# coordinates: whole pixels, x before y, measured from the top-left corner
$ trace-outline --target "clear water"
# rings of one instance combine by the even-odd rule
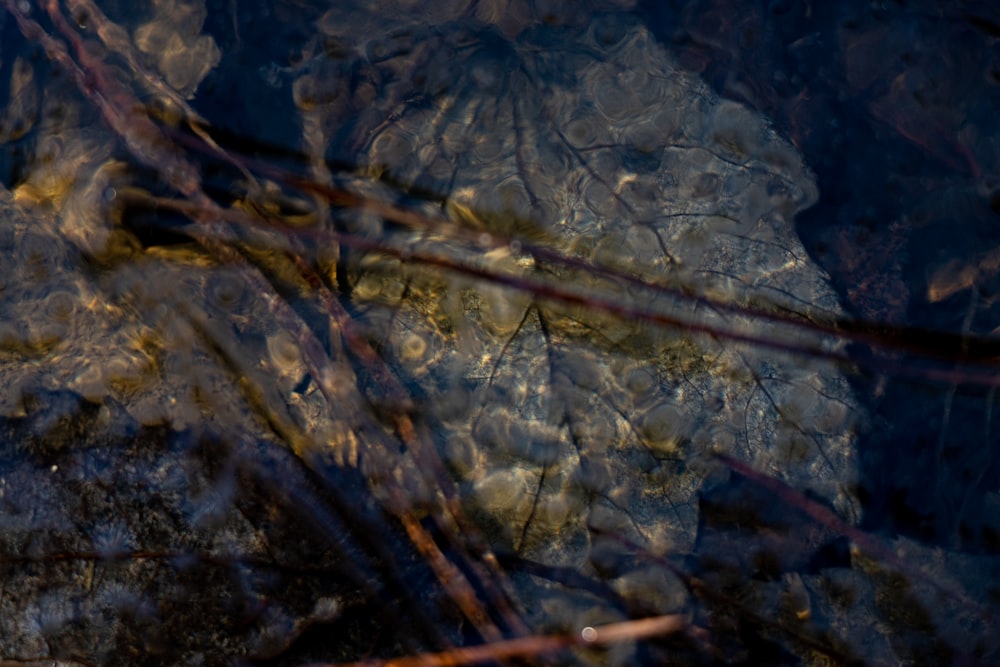
[[[142,8],[77,0],[55,13],[8,4],[1,65],[9,88],[0,134],[9,148],[2,196],[4,261],[0,340],[4,427],[3,520],[5,618],[0,645],[4,658],[126,662],[137,650],[167,664],[265,659],[289,663],[422,653],[530,634],[578,633],[583,626],[681,613],[684,633],[555,658],[599,663],[876,661],[961,655],[988,661],[992,559],[980,518],[975,554],[960,553],[949,518],[936,534],[894,538],[893,488],[926,496],[917,513],[954,503],[947,476],[899,466],[889,442],[913,428],[898,412],[941,410],[924,460],[969,463],[951,444],[952,423],[968,418],[989,430],[991,396],[932,381],[952,361],[910,361],[893,331],[875,337],[874,356],[846,346],[873,338],[842,331],[846,302],[859,317],[903,324],[900,257],[904,223],[869,230],[877,241],[851,246],[854,220],[823,233],[801,228],[827,213],[835,164],[815,159],[823,143],[801,127],[802,79],[781,94],[718,84],[713,57],[726,48],[766,49],[774,37],[728,44],[731,17],[698,3],[660,16],[628,7],[455,2],[429,11],[412,2],[316,5],[165,2]],[[948,258],[932,276],[931,304],[964,290],[963,259]],[[991,493],[962,497],[959,518],[994,491],[988,452],[974,487]],[[871,112],[912,140],[905,108],[894,117],[891,95]],[[931,385],[919,395],[889,372],[870,381],[866,371],[897,367]],[[961,151],[940,136],[918,143],[945,163]],[[978,154],[964,175],[988,186]],[[763,490],[777,480],[793,495]]]

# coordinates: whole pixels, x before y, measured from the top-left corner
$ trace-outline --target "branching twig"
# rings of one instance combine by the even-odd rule
[[[190,216],[200,226],[189,234],[220,262],[238,267],[251,287],[262,297],[279,324],[294,335],[309,369],[330,406],[338,432],[334,442],[322,444],[355,463],[358,450],[381,442],[381,437],[366,441],[359,434],[378,434],[381,430],[361,402],[354,373],[343,354],[328,355],[309,327],[274,290],[262,273],[234,248],[223,243],[225,211],[204,193],[197,169],[149,117],[132,92],[114,78],[103,64],[91,55],[76,32],[61,13],[57,0],[45,0],[46,10],[55,27],[72,46],[76,61],[62,44],[21,11],[15,0],[2,0],[27,38],[41,43],[48,56],[68,70],[81,92],[99,108],[103,118],[137,160],[154,169],[172,187],[196,205]],[[367,342],[352,331],[347,314],[306,264],[296,261],[306,280],[316,288],[331,317],[331,327],[375,376],[401,392],[399,381],[389,382],[390,372]],[[493,640],[502,637],[479,600],[471,583],[444,568],[436,568],[441,582],[484,637]],[[496,567],[485,570],[467,556],[468,565],[483,577],[482,585],[497,599],[491,600],[505,614],[508,626],[520,634],[526,630],[509,604],[497,592],[509,587],[489,585],[489,577],[501,579],[504,574]],[[433,456],[432,449],[417,441],[416,432],[405,413],[395,413],[399,434],[422,459]],[[454,501],[447,504],[438,520],[442,531],[455,545],[462,542],[455,533],[456,526],[469,523],[454,517],[460,506]],[[420,551],[432,556],[437,547],[419,522],[407,521],[407,526]],[[396,512],[410,512],[403,490],[394,486],[390,476],[385,476]],[[308,459],[310,453],[298,452]]]

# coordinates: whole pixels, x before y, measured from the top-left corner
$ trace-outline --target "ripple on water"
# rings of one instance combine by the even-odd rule
[[[803,316],[836,312],[834,293],[796,239],[792,217],[817,198],[813,178],[797,153],[750,109],[718,99],[698,77],[683,71],[637,21],[625,15],[593,17],[571,3],[456,3],[395,3],[389,12],[339,2],[317,25],[337,48],[292,71],[292,98],[302,114],[307,149],[317,162],[343,158],[360,167],[337,186],[449,216],[450,224],[562,252],[656,284]],[[666,614],[684,608],[686,592],[662,569],[638,565],[621,543],[594,537],[599,530],[640,543],[655,553],[691,552],[699,519],[696,495],[707,473],[701,462],[714,451],[735,455],[844,510],[853,507],[857,459],[850,427],[858,409],[837,370],[681,329],[663,329],[598,307],[562,304],[527,292],[380,255],[350,252],[338,268],[345,306],[414,394],[412,416],[428,429],[461,488],[461,498],[494,543],[540,564],[601,576],[618,593]],[[354,414],[363,387],[334,330],[301,300],[295,304],[329,350],[332,371],[349,400],[329,406],[301,359],[300,343],[257,298],[244,273],[192,248],[130,246],[136,255],[112,255],[98,289],[57,277],[85,275],[79,253],[97,253],[109,236],[104,217],[64,214],[61,231],[27,220],[23,209],[0,219],[0,241],[17,250],[1,260],[15,265],[0,294],[5,319],[0,320],[0,374],[10,384],[67,385],[91,397],[113,396],[139,425],[167,424],[177,431],[214,427],[262,440],[277,434],[292,445],[333,442],[337,420],[351,424]],[[416,252],[433,251],[507,277],[708,325],[772,336],[765,323],[521,252],[484,249],[438,230],[400,230],[368,211],[336,211],[342,228]],[[190,96],[219,55],[199,34],[206,10],[196,3],[186,29],[158,11],[134,36],[169,83]],[[535,627],[557,630],[620,618],[570,586],[526,578],[515,583]],[[121,175],[111,165],[69,199],[95,213],[114,208],[99,196]],[[405,474],[416,467],[403,454],[364,462],[373,479]],[[18,310],[20,282],[57,285],[26,311]],[[596,663],[627,664],[634,647],[624,644],[590,657]],[[91,537],[104,552],[133,538],[114,527]],[[284,276],[280,253],[245,252],[273,275]],[[37,193],[68,176],[51,164],[32,185]],[[45,150],[78,166],[80,157],[54,140]],[[429,506],[435,494],[413,480],[414,505]],[[98,312],[106,326],[70,330]],[[21,362],[28,351],[45,360],[28,373]]]
[[[424,35],[397,56],[387,52],[374,69],[397,84],[379,89],[362,114],[334,116],[361,149],[350,159],[434,194],[456,225],[525,239],[664,286],[786,312],[835,312],[835,298],[822,271],[806,260],[791,219],[818,196],[812,176],[794,149],[748,108],[719,99],[696,77],[680,69],[642,26],[622,14],[584,26],[506,25],[498,33],[480,18],[461,17],[451,29],[431,28],[404,12],[392,20]],[[497,285],[410,271],[404,296],[386,309],[378,286],[363,267],[354,295],[361,307],[383,313],[384,339],[404,368],[413,355],[414,322],[424,320],[420,339],[449,341],[448,372],[434,373],[435,360],[420,371],[441,381],[425,389],[428,406],[457,387],[470,398],[437,422],[433,406],[426,410],[443,453],[467,482],[464,497],[481,521],[501,532],[522,555],[546,563],[584,567],[592,538],[585,527],[601,526],[654,548],[690,549],[697,523],[695,494],[705,473],[700,462],[715,450],[748,459],[797,486],[819,492],[843,510],[856,502],[845,490],[858,473],[849,426],[857,408],[836,370],[679,330],[660,329],[595,308],[561,304]],[[465,253],[459,245],[452,256],[501,273],[713,326],[744,328],[767,338],[766,325],[582,270],[540,260],[523,262],[502,253]],[[358,10],[356,26],[379,20]],[[327,30],[350,42],[352,37],[328,22]],[[662,598],[676,602],[667,583]],[[822,434],[806,426],[822,422]],[[530,496],[534,513],[521,501]]]

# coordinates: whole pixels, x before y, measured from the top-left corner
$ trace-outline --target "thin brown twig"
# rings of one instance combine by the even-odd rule
[[[180,192],[191,199],[190,216],[203,227],[193,236],[220,261],[247,267],[249,282],[263,293],[273,293],[265,278],[237,251],[221,240],[229,231],[217,223],[222,220],[261,222],[225,211],[203,193],[195,166],[170,146],[160,128],[142,112],[127,111],[136,108],[126,89],[102,72],[101,63],[88,58],[78,39],[65,35],[75,46],[79,63],[74,62],[67,50],[37,25],[12,11],[26,35],[33,34],[52,59],[69,68],[83,91],[98,104],[112,129],[120,135],[138,158],[155,167]],[[392,249],[382,241],[372,242],[371,249],[493,281],[546,298],[600,309],[620,316],[647,319],[664,326],[673,326],[758,345],[769,345],[766,339],[716,329],[679,318],[665,316],[590,295],[582,296],[541,282],[531,282],[457,262],[452,258],[439,258]],[[407,394],[363,336],[356,331],[349,316],[308,264],[293,237],[289,237],[290,256],[320,297],[350,350],[399,401],[394,418],[397,433],[425,466],[421,470],[437,470],[433,450],[417,432],[406,412]],[[575,638],[537,637],[494,642],[490,645],[392,661],[359,663],[369,665],[449,665],[537,654],[580,644]],[[899,569],[907,566],[882,544],[849,525],[827,509],[736,460],[720,457],[726,464],[850,539]],[[408,510],[402,490],[394,487],[392,496],[410,537],[433,565],[442,581],[463,579],[442,554],[433,539]],[[311,331],[278,296],[271,307],[285,327],[307,342],[307,353],[321,387],[331,387],[330,360]],[[332,203],[350,203],[402,224],[427,225],[429,218],[377,201],[290,179],[305,191],[322,190]],[[499,640],[499,636],[475,595],[471,582],[466,581],[453,590],[452,597],[487,639]],[[599,272],[630,281],[644,281],[624,273],[599,267],[538,247],[522,244],[522,250],[538,258]],[[802,324],[767,311],[757,311],[680,292],[682,297],[738,314],[795,327]],[[601,642],[623,641],[640,637],[637,621],[594,629]],[[843,340],[873,342],[872,335],[853,327],[838,329],[811,322],[801,326]],[[949,382],[970,381],[961,369],[923,369],[918,376]],[[773,343],[774,348],[848,362],[848,356],[810,347],[794,348],[788,343]],[[462,517],[456,494],[445,491],[444,496],[455,522]],[[49,1],[49,11],[60,30],[68,28],[54,1]],[[1000,382],[990,368],[972,378],[979,382]],[[511,241],[489,236],[488,243],[510,245]],[[903,570],[910,575],[926,578],[926,574],[912,568]],[[219,152],[243,170],[247,168],[240,160]],[[455,537],[456,526],[449,524],[444,534]],[[353,239],[337,236],[337,241],[349,245]],[[652,289],[672,289],[659,285],[642,283]],[[202,140],[214,145],[192,126]],[[617,626],[626,626],[618,633],[610,631]],[[963,604],[972,602],[959,595]]]
[[[862,367],[874,372],[936,383],[1000,388],[1000,376],[997,359],[968,359],[940,354],[922,360],[898,355],[906,350],[924,355],[924,347],[899,344],[891,335],[880,341],[873,332],[860,338],[847,331],[829,330],[770,313],[742,307],[736,304],[725,304],[726,310],[743,318],[753,319],[762,317],[780,324],[788,330],[785,339],[774,336],[777,331],[770,331],[771,337],[728,328],[721,324],[699,321],[682,310],[670,313],[657,311],[590,291],[580,291],[571,286],[556,285],[530,276],[501,273],[482,266],[481,262],[459,259],[452,255],[437,255],[407,247],[398,249],[383,239],[376,240],[344,232],[334,235],[318,230],[304,230],[283,226],[287,233],[312,238],[320,245],[336,241],[346,247],[377,253],[403,261],[419,263],[505,286],[551,301],[594,309],[632,321],[643,321],[659,326],[700,333],[722,340],[744,343],[806,358]],[[613,279],[626,279],[639,285],[644,281],[549,251],[544,257],[554,263],[561,261],[571,267],[588,266],[597,275],[605,274]],[[894,353],[890,355],[879,353],[863,358],[836,343],[863,341]],[[668,288],[649,283],[641,285],[658,293],[676,297],[686,310],[695,311],[702,296],[679,296]],[[278,221],[263,223],[237,211],[223,213],[224,219],[241,224],[274,227]],[[192,213],[192,205],[160,198],[148,198],[150,204]],[[501,241],[496,236],[480,234],[474,241],[492,247],[509,247],[509,242]],[[438,224],[434,219],[411,212],[405,217]],[[795,333],[826,334],[799,341]],[[992,338],[978,341],[982,346],[995,345],[999,342]],[[914,335],[939,333],[902,330]],[[712,302],[705,306],[715,310],[717,304]],[[536,252],[530,246],[526,252]]]
[[[82,92],[97,105],[110,128],[123,139],[130,152],[138,159],[155,170],[174,188],[199,208],[190,215],[200,228],[190,234],[220,262],[239,267],[249,284],[265,298],[269,309],[283,327],[295,334],[306,362],[331,408],[338,410],[339,434],[333,448],[351,456],[367,443],[359,442],[358,433],[376,433],[379,429],[350,387],[355,386],[354,374],[341,354],[335,374],[330,358],[307,325],[273,289],[258,269],[237,251],[219,240],[226,233],[221,223],[225,212],[202,191],[198,169],[169,141],[159,126],[151,120],[129,90],[108,74],[103,64],[89,54],[82,40],[62,15],[57,0],[46,0],[46,10],[54,25],[71,44],[79,62],[74,59],[63,45],[48,35],[40,25],[22,13],[13,0],[3,0],[26,36],[41,43],[49,56],[67,69]],[[436,567],[442,585],[486,639],[499,639],[502,635],[479,600],[471,583],[448,568]],[[349,318],[323,284],[309,272],[304,272],[303,278],[319,287],[321,299],[328,308],[332,327],[352,348],[352,352],[384,380],[391,374],[368,343],[356,335],[345,335],[344,326]],[[466,555],[470,566],[484,575],[481,583],[496,596],[495,604],[505,613],[509,627],[520,634],[527,630],[512,608],[489,582],[491,576],[502,580],[504,574],[497,568],[485,573]],[[411,448],[427,457],[430,450],[416,439],[416,433],[406,414],[396,413],[399,434]],[[408,529],[423,553],[433,555],[437,548],[429,534],[414,520]],[[388,481],[396,512],[409,512],[404,502],[405,493]],[[440,525],[442,532],[458,543],[453,520]],[[454,512],[458,505],[454,501],[446,506],[446,512]],[[440,565],[443,556],[431,559]],[[353,418],[343,419],[345,413]]]
[[[480,646],[458,648],[443,652],[380,660],[370,660],[338,665],[323,663],[311,663],[302,667],[456,667],[513,658],[524,658],[576,648],[599,647],[678,633],[688,626],[686,618],[680,614],[659,616],[583,628],[578,635],[537,635],[495,642]]]
[[[243,163],[220,146],[206,130],[209,124],[180,94],[164,82],[162,78],[149,70],[137,55],[130,39],[122,28],[110,20],[92,0],[66,0],[68,8],[73,12],[79,22],[84,17],[107,48],[125,59],[130,68],[143,83],[175,107],[183,117],[185,123],[196,136],[209,148],[212,153],[238,169],[251,187],[259,188],[256,179]]]
[[[780,621],[763,616],[736,598],[712,588],[702,580],[692,575],[666,557],[652,553],[642,546],[622,536],[593,529],[596,534],[603,535],[616,541],[644,560],[664,568],[677,576],[694,596],[710,600],[720,608],[736,614],[758,626],[779,632],[827,656],[837,664],[853,664],[854,657],[844,653],[826,639],[805,634],[797,627],[792,627]],[[703,628],[691,625],[686,633],[701,644],[706,652],[712,653],[718,650],[711,646],[709,633]],[[874,663],[873,667],[882,663]]]
[[[444,218],[431,217],[367,196],[319,184],[283,168],[246,157],[247,166],[290,187],[321,196],[334,205],[363,210],[400,225],[492,249],[509,248],[543,262],[608,278],[673,299],[691,311],[706,310],[724,319],[731,317],[776,325],[789,336],[785,341],[725,329],[718,325],[694,322],[691,318],[675,318],[613,300],[567,295],[553,286],[458,263],[453,258],[436,258],[408,249],[394,249],[382,240],[361,239],[344,233],[337,236],[342,245],[447,269],[566,303],[594,308],[630,319],[637,319],[661,326],[699,331],[717,338],[749,343],[809,358],[819,358],[862,368],[876,373],[944,384],[1000,388],[1000,339],[993,335],[980,336],[817,314],[792,318],[781,308],[768,309],[720,300],[685,287],[659,283],[613,267],[605,267],[523,240],[464,228]],[[868,355],[843,348],[846,343],[864,345],[872,351]],[[198,149],[197,143],[175,133],[173,137],[183,144]],[[312,230],[295,230],[300,235],[323,234]],[[812,340],[812,344],[797,342],[801,339]]]
[[[652,290],[695,308],[702,308],[763,322],[773,323],[807,335],[813,334],[845,342],[867,345],[877,352],[913,354],[930,359],[961,362],[995,364],[1000,356],[1000,337],[993,335],[956,334],[951,332],[854,318],[839,317],[832,313],[822,316],[817,313],[793,318],[779,308],[769,309],[731,302],[700,293],[685,285],[678,286],[654,281],[614,267],[603,266],[521,239],[464,227],[450,219],[429,216],[369,196],[314,182],[288,169],[245,156],[245,165],[254,171],[302,192],[320,195],[333,205],[370,212],[386,220],[416,230],[440,234],[449,239],[484,246],[488,249],[516,248],[518,252],[556,265],[622,281],[629,286]],[[207,151],[189,136],[168,130],[173,140],[194,150]]]

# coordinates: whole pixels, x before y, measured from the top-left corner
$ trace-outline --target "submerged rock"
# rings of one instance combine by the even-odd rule
[[[343,304],[412,394],[412,405],[380,404],[373,374],[342,351],[340,336],[290,263],[264,233],[234,232],[245,256],[271,279],[274,289],[261,294],[244,266],[224,264],[193,243],[145,241],[113,201],[130,187],[130,173],[108,148],[116,138],[99,126],[71,132],[43,118],[36,171],[14,194],[0,192],[0,238],[6,245],[0,340],[1,417],[12,438],[62,470],[32,524],[21,505],[2,504],[5,544],[16,551],[29,530],[38,530],[37,554],[93,550],[100,559],[125,551],[189,552],[187,539],[205,537],[195,560],[212,567],[213,534],[203,526],[229,526],[230,547],[244,559],[269,548],[276,562],[298,562],[266,518],[240,515],[238,492],[209,500],[227,489],[225,478],[192,469],[177,434],[266,461],[277,441],[298,453],[332,450],[345,423],[353,432],[372,491],[358,494],[366,508],[390,477],[412,492],[414,513],[433,508],[438,490],[405,476],[421,468],[405,448],[380,446],[393,438],[389,413],[405,409],[432,438],[489,547],[503,556],[532,629],[552,631],[621,618],[622,605],[637,605],[646,614],[678,612],[691,600],[672,572],[637,561],[626,542],[666,556],[692,553],[699,524],[699,493],[721,476],[712,454],[735,456],[832,506],[851,523],[859,519],[854,425],[860,417],[842,369],[779,349],[798,342],[793,329],[766,316],[799,323],[839,315],[836,297],[795,236],[793,216],[816,201],[816,183],[794,149],[746,107],[717,98],[696,76],[683,71],[635,19],[624,13],[563,12],[534,3],[455,2],[426,15],[401,2],[372,7],[343,3],[317,20],[301,66],[281,71],[303,122],[304,145],[319,180],[450,221],[446,226],[405,228],[358,209],[328,212],[335,228],[405,250],[401,258],[350,250],[335,268]],[[95,630],[80,619],[128,604],[129,618],[157,620],[143,606],[175,595],[183,567],[158,568],[165,581],[141,596],[134,592],[148,562],[134,557],[122,568],[100,566],[108,586],[129,589],[108,603],[65,571],[51,594],[77,610],[11,629],[10,652],[26,660],[54,654],[87,655],[92,662],[138,645],[110,637],[139,631],[111,625]],[[299,339],[275,313],[278,301],[290,301],[326,349],[343,401],[325,399]],[[155,477],[148,494],[124,495],[116,510],[83,505],[75,492],[118,479],[140,486],[144,475]],[[267,633],[295,635],[310,615],[297,601],[260,603],[275,619]],[[22,563],[8,569],[3,601],[22,612],[39,604]],[[365,559],[386,560],[376,547],[363,552],[359,571],[348,565],[359,552],[345,547],[336,555],[360,595],[371,597]],[[267,653],[267,642],[222,623],[236,655]],[[4,472],[22,488],[45,470],[31,459],[15,459]],[[108,441],[91,446],[80,428],[100,404]],[[420,262],[429,256],[487,271],[495,280],[480,280]],[[534,571],[569,572],[599,582],[601,594],[556,577],[532,576]],[[206,73],[196,68],[174,82],[188,96]],[[330,176],[329,162],[358,165],[352,174]],[[219,568],[240,576],[243,563],[222,559]],[[181,509],[190,486],[206,500]],[[806,340],[814,350],[834,350],[837,341]],[[326,592],[340,604],[350,597],[347,586]],[[400,641],[407,651],[446,643]],[[554,290],[581,296],[577,301],[545,297]],[[357,429],[359,405],[375,420]],[[649,316],[676,319],[673,327],[651,324]],[[357,461],[357,453],[334,452],[330,459]],[[624,664],[633,656],[628,646],[613,653]],[[295,477],[271,488],[276,493],[300,483]],[[249,585],[246,605],[266,594]],[[57,106],[57,84],[43,108]],[[59,398],[40,409],[37,395]],[[92,457],[114,472],[93,469]]]

